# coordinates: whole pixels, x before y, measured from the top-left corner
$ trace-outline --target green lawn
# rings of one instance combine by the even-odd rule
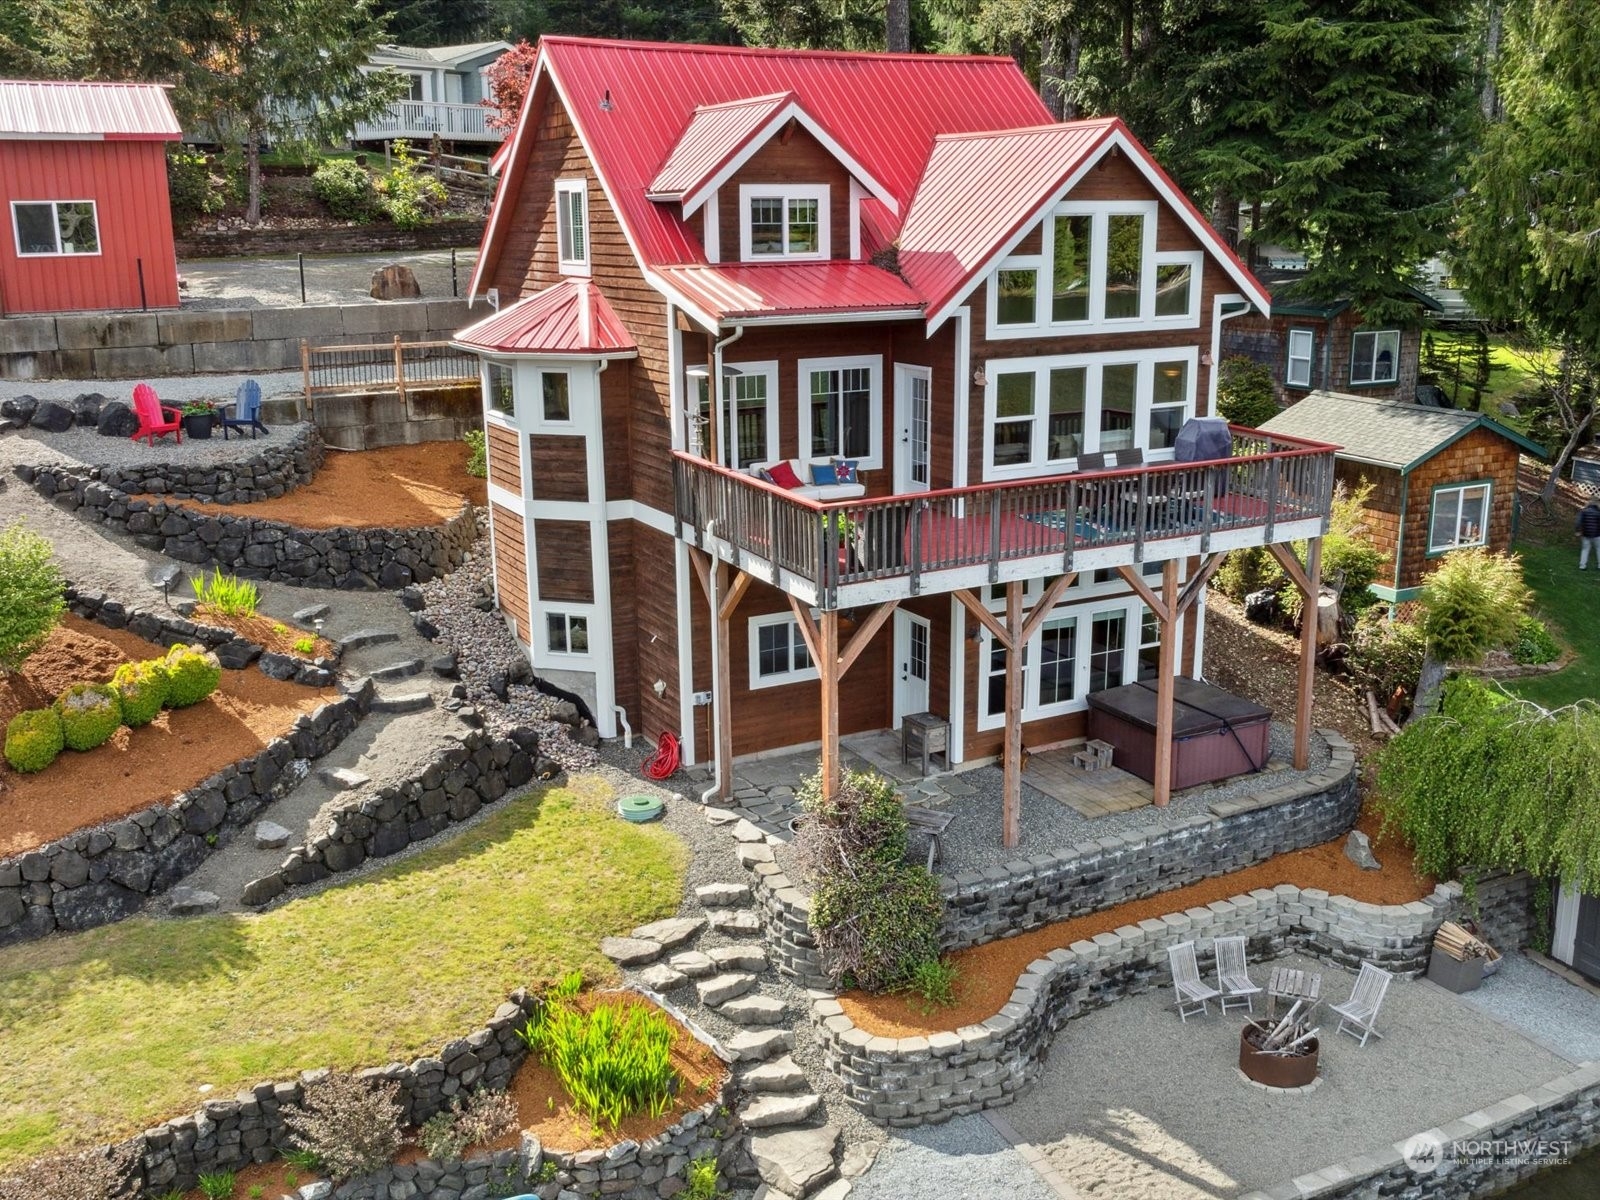
[[[1583,698],[1600,699],[1600,609],[1600,566],[1591,561],[1588,572],[1577,571],[1578,540],[1568,535],[1571,520],[1563,515],[1549,525],[1525,530],[1515,549],[1522,556],[1525,581],[1535,594],[1535,614],[1576,654],[1572,663],[1558,672],[1506,681],[1509,690],[1546,708],[1559,707]]]
[[[86,933],[0,951],[0,1081],[0,1167],[65,1144],[110,1140],[195,1108],[207,1083],[223,1098],[244,1086],[322,1065],[353,1067],[410,1059],[478,1026],[512,990],[579,968],[592,980],[614,978],[613,966],[597,952],[598,939],[672,913],[680,901],[688,851],[665,828],[632,825],[614,817],[612,788],[597,776],[579,776],[562,786],[516,801],[448,844],[363,878],[261,915],[225,915],[181,921],[132,920]]]
[[[1438,357],[1443,365],[1437,372],[1439,386],[1462,408],[1471,408],[1472,395],[1469,383],[1475,376],[1477,345],[1475,334],[1439,329],[1424,331],[1424,338],[1431,337]],[[1498,419],[1504,419],[1498,404],[1534,387],[1534,377],[1525,358],[1513,352],[1504,336],[1491,336],[1489,340],[1491,370],[1489,381],[1485,389],[1482,411]],[[1462,379],[1458,397],[1454,381],[1458,350]],[[1427,363],[1425,342],[1421,369],[1425,374],[1431,370]]]

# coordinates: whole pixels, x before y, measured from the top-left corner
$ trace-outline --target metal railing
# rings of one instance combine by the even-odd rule
[[[480,377],[477,357],[444,341],[403,342],[397,335],[392,342],[348,345],[314,346],[302,339],[301,359],[307,410],[311,412],[316,396],[395,391],[404,401],[408,390],[477,383]]]
[[[674,453],[675,506],[681,534],[699,541],[702,532],[813,585],[823,607],[833,607],[840,585],[904,577],[915,595],[925,573],[963,567],[987,567],[992,582],[1002,562],[1053,557],[1065,572],[1080,551],[1117,546],[1132,547],[1138,562],[1148,542],[1198,536],[1203,554],[1214,535],[1243,528],[1262,528],[1264,542],[1274,542],[1277,525],[1329,517],[1334,479],[1334,447],[1234,427],[1232,457],[1207,462],[1162,464],[894,496],[822,503],[682,452]]]
[[[401,137],[427,139],[436,135],[445,141],[502,142],[506,131],[490,128],[487,121],[494,111],[486,105],[432,101],[403,100],[394,102],[384,113],[369,121],[357,122],[353,137],[360,142]]]

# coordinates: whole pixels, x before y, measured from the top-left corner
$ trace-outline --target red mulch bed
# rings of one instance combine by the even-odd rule
[[[263,1200],[276,1200],[285,1195],[294,1195],[297,1189],[313,1182],[321,1181],[324,1177],[316,1172],[293,1167],[281,1161],[253,1164],[240,1168],[235,1174],[235,1181],[230,1200],[243,1200],[254,1195]],[[197,1186],[183,1194],[183,1200],[210,1200]]]
[[[199,624],[230,629],[244,639],[262,646],[268,651],[291,656],[309,661],[322,657],[331,657],[335,651],[332,643],[326,639],[259,614],[248,616],[229,615],[218,612],[207,604],[197,604],[191,618]],[[313,643],[309,653],[298,649],[297,644],[307,639]]]
[[[0,758],[0,856],[19,854],[82,828],[114,820],[160,803],[234,762],[251,755],[288,730],[298,716],[336,698],[338,692],[274,680],[254,669],[224,672],[218,690],[196,706],[162,713],[150,725],[137,730],[121,729],[106,744],[83,754],[65,749],[51,766],[36,774],[19,774]],[[123,630],[111,630],[68,615],[41,650],[29,657],[20,673],[0,678],[0,729],[20,710],[47,706],[69,683],[107,680],[120,663],[163,656],[166,649]]]

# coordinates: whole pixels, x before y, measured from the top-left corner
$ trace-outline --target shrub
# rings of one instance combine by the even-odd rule
[[[170,680],[165,704],[170,708],[184,708],[200,702],[212,693],[220,683],[221,669],[219,661],[214,653],[180,643],[171,647],[163,662]]]
[[[304,1086],[302,1105],[285,1111],[285,1121],[295,1146],[314,1155],[319,1166],[339,1181],[385,1168],[402,1146],[400,1102],[398,1081],[368,1082],[346,1074],[331,1074]]]
[[[1280,591],[1287,579],[1281,568],[1264,547],[1248,547],[1235,550],[1228,554],[1215,573],[1214,582],[1217,589],[1238,603],[1242,603],[1247,595],[1262,590]]]
[[[226,575],[219,570],[191,581],[197,600],[222,615],[250,617],[254,615],[260,598],[259,588],[255,584],[232,575]]]
[[[1531,665],[1548,663],[1559,657],[1560,647],[1543,623],[1532,616],[1524,614],[1519,618],[1516,634],[1510,647],[1514,661],[1520,664]]]
[[[313,654],[316,648],[316,643],[313,637],[304,637],[296,640],[293,644],[293,648],[296,653],[308,656]]]
[[[53,708],[21,711],[9,721],[6,729],[4,752],[7,761],[17,772],[30,773],[41,771],[54,761],[65,745],[61,719]]]
[[[383,211],[399,229],[413,229],[425,224],[431,215],[443,207],[449,196],[443,184],[435,177],[424,173],[419,169],[420,157],[410,152],[408,143],[401,139],[394,142],[392,148],[393,166],[376,185]]]
[[[796,849],[805,865],[818,875],[835,874],[867,861],[897,866],[905,857],[909,825],[900,798],[891,782],[869,771],[845,772],[832,801],[823,800],[820,771],[802,781],[797,797],[806,816],[796,837]]]
[[[54,561],[48,540],[27,530],[18,521],[0,532],[0,671],[16,671],[27,657],[41,647],[65,612],[64,581]]]
[[[1257,428],[1279,412],[1280,408],[1274,395],[1272,373],[1268,367],[1244,356],[1234,356],[1223,359],[1218,372],[1217,412],[1230,423]]]
[[[312,177],[312,191],[325,204],[333,216],[340,219],[362,221],[369,220],[380,207],[372,179],[365,168],[348,159],[328,159],[319,164]]]
[[[214,170],[211,160],[205,154],[178,148],[168,152],[167,169],[170,201],[173,215],[181,220],[188,220],[222,211],[234,197],[235,189],[225,165]]]
[[[955,1003],[954,986],[960,972],[949,959],[934,958],[918,963],[912,973],[906,988],[921,997],[923,1003],[920,1007],[925,1015],[930,1014],[935,1008],[950,1007]]]
[[[465,472],[474,477],[487,478],[486,445],[485,431],[480,428],[469,430],[462,436],[470,451]]]
[[[1421,626],[1431,652],[1444,662],[1469,663],[1478,661],[1487,650],[1510,643],[1518,632],[1518,624],[1530,596],[1522,578],[1520,560],[1512,555],[1493,554],[1479,547],[1455,551],[1445,557],[1424,583],[1419,597],[1422,608]]]
[[[53,706],[59,717],[66,747],[76,751],[88,751],[106,742],[122,724],[121,704],[116,691],[107,684],[76,683],[71,685],[58,696]]]
[[[109,685],[117,694],[121,706],[122,722],[131,728],[141,727],[151,722],[167,701],[170,679],[163,660],[147,660],[139,662],[122,664],[115,670]]]
[[[642,1004],[599,1001],[587,1013],[571,1002],[573,975],[561,985],[546,994],[519,1036],[544,1065],[555,1071],[576,1108],[593,1122],[615,1128],[627,1117],[641,1110],[660,1117],[670,1104],[679,1080],[670,1059],[675,1033],[666,1015]]]
[[[0,1200],[109,1200],[127,1195],[127,1186],[137,1164],[137,1155],[129,1145],[118,1145],[109,1149],[57,1154],[38,1159],[15,1171],[0,1176]]]
[[[681,1200],[716,1200],[728,1194],[719,1188],[719,1175],[717,1159],[712,1155],[705,1155],[691,1160],[684,1175],[685,1189],[679,1193]]]
[[[468,1096],[464,1108],[459,1096],[453,1099],[450,1107],[435,1114],[420,1128],[418,1141],[429,1158],[440,1160],[456,1159],[469,1149],[498,1139],[516,1130],[519,1123],[519,1113],[514,1099],[505,1092],[482,1089]]]
[[[1389,619],[1381,612],[1369,611],[1358,620],[1352,639],[1349,661],[1352,672],[1363,686],[1371,687],[1380,700],[1386,700],[1398,689],[1414,694],[1420,676],[1424,655],[1425,639],[1419,627],[1409,622]]]

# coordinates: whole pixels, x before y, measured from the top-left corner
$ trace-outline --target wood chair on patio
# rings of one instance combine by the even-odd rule
[[[176,407],[162,404],[153,388],[148,383],[139,383],[133,390],[133,407],[138,423],[138,431],[131,435],[130,440],[137,441],[143,439],[153,448],[156,438],[174,433],[177,443],[182,444],[182,419],[180,410]]]
[[[237,390],[231,417],[225,413],[220,417],[225,441],[229,436],[229,430],[238,430],[242,438],[244,429],[249,429],[253,440],[260,433],[271,434],[261,419],[262,392],[259,383],[253,379],[247,379],[241,383]]]
[[[1263,990],[1250,979],[1246,959],[1246,938],[1241,935],[1214,939],[1218,984],[1220,991],[1219,1006],[1225,1014],[1230,1005],[1244,1004],[1253,1015],[1253,997]]]
[[[1370,1036],[1384,1036],[1373,1027],[1393,975],[1364,961],[1349,999],[1343,1004],[1329,1006],[1333,1011],[1341,1016],[1338,1031],[1357,1038],[1361,1046],[1365,1046]]]
[[[1180,1017],[1185,1024],[1189,1015],[1207,1015],[1209,1000],[1220,998],[1221,992],[1203,983],[1200,977],[1194,941],[1169,946],[1169,962],[1171,967],[1177,1007]]]

